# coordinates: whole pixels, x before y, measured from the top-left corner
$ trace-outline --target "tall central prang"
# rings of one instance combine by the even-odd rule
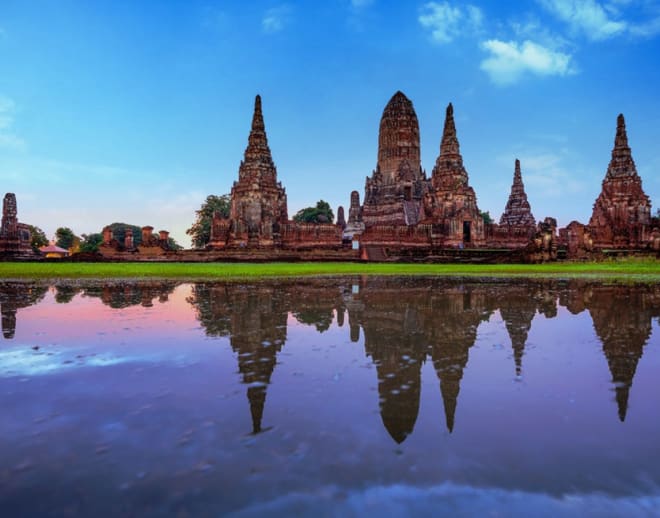
[[[377,165],[371,177],[366,179],[364,204],[362,217],[365,226],[388,225],[416,225],[420,218],[422,200],[427,180],[420,163],[420,137],[418,120],[412,103],[402,92],[397,91],[385,107],[380,121]]]

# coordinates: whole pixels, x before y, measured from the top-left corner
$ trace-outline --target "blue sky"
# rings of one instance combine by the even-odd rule
[[[352,189],[364,194],[364,181],[376,165],[378,126],[384,105],[399,88],[413,101],[420,123],[423,166],[430,176],[438,152],[446,104],[453,101],[461,150],[480,208],[499,218],[509,195],[515,157],[521,160],[523,177],[535,217],[555,216],[562,226],[574,219],[587,223],[609,161],[618,113],[625,113],[633,156],[655,211],[660,201],[660,0],[531,0],[527,2],[338,0],[314,1],[143,1],[1,0],[0,5],[0,191],[17,193],[20,220],[40,226],[51,236],[58,226],[69,226],[78,234],[99,231],[104,224],[121,221],[167,229],[184,245],[190,245],[185,232],[206,195],[229,193],[246,145],[255,94],[262,94],[265,122],[278,175],[287,190],[290,215],[322,198],[333,206],[348,205]]]

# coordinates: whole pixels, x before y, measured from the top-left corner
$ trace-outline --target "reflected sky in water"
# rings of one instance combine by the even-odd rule
[[[620,286],[581,281],[450,281],[434,278],[341,277],[252,283],[150,283],[30,285],[10,282],[0,285],[2,336],[0,340],[0,508],[13,515],[214,515],[232,513],[245,516],[269,514],[362,515],[367,513],[433,515],[444,505],[454,516],[505,512],[509,515],[571,516],[623,514],[645,516],[660,512],[660,416],[659,286]]]

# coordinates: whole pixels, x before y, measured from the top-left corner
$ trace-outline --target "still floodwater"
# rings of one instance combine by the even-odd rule
[[[191,515],[391,515],[660,516],[660,286],[614,286],[581,281],[511,282],[461,282],[436,279],[356,277],[233,284],[134,283],[44,286],[6,283],[0,286],[3,337],[0,341],[0,512],[3,516],[43,515],[104,516]]]

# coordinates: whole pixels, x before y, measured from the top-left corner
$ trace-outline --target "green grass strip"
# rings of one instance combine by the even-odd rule
[[[0,279],[6,280],[55,279],[143,279],[147,278],[193,280],[251,279],[256,278],[334,275],[418,275],[484,277],[573,278],[602,278],[626,280],[640,282],[660,282],[660,261],[645,259],[622,259],[602,262],[569,262],[540,264],[536,265],[520,264],[479,265],[473,264],[418,264],[396,263],[187,263],[20,263],[0,262]]]

